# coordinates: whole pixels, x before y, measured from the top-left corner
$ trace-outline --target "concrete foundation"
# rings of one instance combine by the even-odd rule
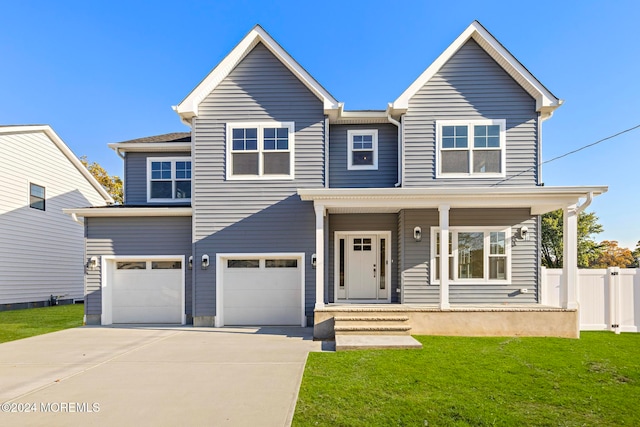
[[[475,336],[528,336],[572,338],[579,338],[579,311],[537,306],[529,307],[462,307],[445,310],[397,305],[370,307],[353,305],[347,306],[326,307],[315,311],[314,338],[322,340],[334,339],[334,317],[352,313],[362,314],[366,313],[404,315],[409,317],[410,335]]]
[[[193,319],[193,326],[196,327],[214,327],[215,325],[215,316],[194,316]]]

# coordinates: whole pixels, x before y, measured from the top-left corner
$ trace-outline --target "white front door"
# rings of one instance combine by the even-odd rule
[[[389,302],[390,256],[390,232],[373,231],[371,232],[336,232],[335,238],[335,301],[368,303],[369,302]]]
[[[377,235],[364,235],[362,236],[349,236],[348,245],[347,292],[347,299],[377,299],[377,294],[378,273],[376,263],[378,258],[377,243]]]

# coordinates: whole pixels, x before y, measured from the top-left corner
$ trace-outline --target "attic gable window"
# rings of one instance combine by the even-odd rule
[[[437,136],[437,177],[505,177],[505,160],[506,120],[457,121],[440,121],[436,122]]]
[[[348,148],[348,162],[347,166],[348,170],[378,170],[378,132],[375,128],[374,130],[350,130],[347,132]]]
[[[234,180],[268,179],[266,180],[289,179],[294,178],[294,140],[295,124],[291,122],[254,122],[250,123],[227,123],[227,179]]]
[[[46,204],[45,193],[45,187],[44,187],[31,183],[30,186],[30,207],[38,210],[45,211]]]
[[[192,164],[190,157],[163,158],[147,158],[148,188],[148,202],[165,202],[190,201],[191,195]]]

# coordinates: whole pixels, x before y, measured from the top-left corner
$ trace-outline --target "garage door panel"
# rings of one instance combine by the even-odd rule
[[[301,325],[302,305],[301,260],[295,256],[294,267],[265,267],[267,261],[274,258],[267,256],[260,258],[259,268],[228,268],[229,265],[240,265],[240,263],[225,262],[223,273],[223,316],[225,325]]]
[[[183,290],[182,277],[183,273],[182,269],[166,269],[158,270],[147,268],[145,269],[115,269],[110,282],[112,289],[112,323],[182,323],[182,317],[184,309],[182,305],[182,294]],[[148,268],[151,262],[144,261]]]

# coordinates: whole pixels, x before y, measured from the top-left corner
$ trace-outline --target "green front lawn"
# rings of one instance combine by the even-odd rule
[[[548,338],[513,338],[415,337],[423,343],[423,350],[370,350],[334,353],[311,353],[308,358],[293,422],[293,426],[395,426],[490,425],[513,426],[519,425],[552,426],[640,426],[640,334],[616,334],[605,332],[583,332],[580,340]]]
[[[81,304],[74,304],[49,307],[7,311],[0,312],[0,343],[48,333],[60,330],[81,326],[83,322],[84,306]]]

